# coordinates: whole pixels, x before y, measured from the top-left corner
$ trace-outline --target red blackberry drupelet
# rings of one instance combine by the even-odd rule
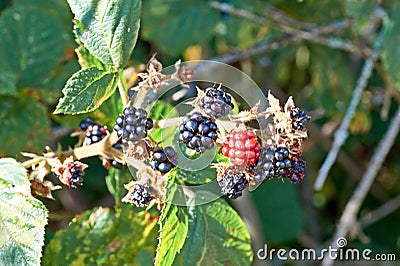
[[[231,163],[238,166],[247,166],[254,165],[257,161],[260,156],[260,152],[261,148],[259,143],[258,143],[256,134],[251,131],[240,130],[242,131],[233,131],[224,145],[221,151],[225,156],[229,158]]]

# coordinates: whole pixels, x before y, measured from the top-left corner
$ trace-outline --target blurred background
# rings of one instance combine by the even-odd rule
[[[346,205],[371,164],[371,160],[386,131],[392,126],[400,98],[400,7],[399,1],[361,0],[290,0],[250,1],[230,0],[222,1],[188,0],[180,1],[144,0],[140,34],[130,62],[133,71],[139,71],[155,51],[157,58],[166,67],[180,59],[184,61],[203,59],[214,60],[232,65],[249,75],[266,94],[270,90],[284,103],[291,94],[296,104],[313,117],[308,125],[309,138],[305,141],[303,156],[307,163],[306,176],[300,184],[295,185],[279,180],[268,181],[242,199],[232,203],[249,225],[255,250],[267,243],[269,248],[319,248],[330,243]],[[0,156],[11,156],[21,159],[20,151],[43,152],[46,145],[56,148],[59,144],[65,149],[74,145],[78,139],[68,136],[87,115],[71,116],[52,115],[66,80],[80,68],[74,50],[77,46],[72,31],[72,15],[66,2],[61,0],[4,1],[0,3],[0,43],[8,53],[1,54],[0,75]],[[400,243],[400,228],[398,224],[400,216],[400,159],[400,139],[396,137],[387,149],[382,165],[376,164],[378,171],[371,187],[366,189],[366,197],[360,201],[360,210],[355,213],[358,221],[349,229],[348,246],[362,249],[369,248],[376,253],[396,253],[399,257]],[[54,232],[66,226],[73,215],[96,206],[113,206],[113,199],[107,189],[105,178],[107,173],[98,158],[83,161],[90,165],[86,173],[85,185],[76,189],[65,189],[54,192],[55,201],[43,199],[51,212],[46,236],[48,242]],[[320,191],[314,188],[314,183],[334,140],[334,136],[350,107],[355,107],[355,112],[344,132],[349,132]],[[111,129],[119,110],[100,109],[89,116],[99,119]],[[22,17],[12,16],[17,9]],[[356,88],[360,96],[352,97]],[[10,61],[11,56],[20,60]],[[43,29],[51,29],[42,34]]]

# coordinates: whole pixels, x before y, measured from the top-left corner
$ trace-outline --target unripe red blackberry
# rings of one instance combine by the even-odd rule
[[[239,130],[241,131],[233,131],[230,135],[228,139],[221,150],[224,155],[229,158],[231,163],[235,165],[242,166],[247,166],[254,165],[257,161],[260,155],[260,151],[261,149],[260,145],[257,140],[257,137],[255,133],[251,131]]]
[[[146,137],[147,135],[147,131],[153,127],[153,122],[148,116],[147,112],[143,109],[139,108],[137,109],[133,107],[125,107],[123,114],[119,115],[116,120],[116,124],[114,125],[114,129],[117,133],[118,137],[122,137],[123,141],[128,141],[135,142]]]
[[[241,196],[242,196],[242,192],[248,185],[248,181],[245,174],[239,167],[235,166],[229,166],[224,172],[223,174],[217,177],[217,181],[220,187],[221,191],[221,193],[231,199],[235,199]]]
[[[174,149],[170,146],[169,146],[164,149],[158,149],[153,152],[152,157],[150,161],[150,164],[153,169],[161,172],[162,173],[166,173],[176,166],[177,162],[177,155]]]
[[[231,101],[231,97],[222,89],[220,87],[216,88],[214,87],[210,87],[205,90],[204,96],[199,99],[199,105],[202,111],[207,115],[213,118],[218,118],[227,115],[232,109],[234,107]]]
[[[180,132],[179,137],[179,141],[186,144],[186,146],[190,149],[196,150],[197,152],[202,153],[213,148],[215,144],[214,142],[217,138],[217,128],[216,124],[207,117],[197,112],[195,112],[186,116],[185,116],[183,121],[179,128]]]
[[[296,107],[297,108],[293,108],[290,110],[290,114],[292,121],[292,127],[296,130],[301,130],[305,127],[306,123],[310,120],[310,116],[309,116],[302,110]]]

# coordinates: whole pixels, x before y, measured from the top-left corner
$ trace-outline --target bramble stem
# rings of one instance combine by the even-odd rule
[[[354,227],[356,220],[356,216],[360,209],[361,205],[367,194],[376,176],[392,146],[400,129],[400,107],[399,107],[391,122],[389,127],[368,164],[369,166],[347,204],[340,219],[340,220],[330,246],[333,248],[338,248],[337,241],[338,239],[346,236],[353,225]],[[323,261],[323,265],[333,265],[331,258],[326,257]]]
[[[124,107],[126,107],[127,106],[129,101],[129,97],[127,93],[127,85],[123,70],[120,70],[119,73],[118,87],[119,91],[122,101]]]
[[[112,145],[118,141],[118,137],[115,132],[114,132],[102,139],[100,142],[85,146],[80,147],[73,149],[65,151],[57,152],[48,152],[43,155],[44,158],[59,158],[61,162],[72,155],[75,160],[80,160],[86,158],[97,156],[102,156],[104,157],[117,159],[118,161],[123,162],[124,160],[124,154],[120,151],[116,149],[112,148]],[[24,162],[22,164],[27,168],[39,163],[43,158],[39,157],[35,157]]]
[[[369,78],[371,77],[374,66],[374,62],[378,59],[379,55],[377,51],[380,47],[382,43],[383,35],[383,31],[381,31],[375,43],[374,51],[371,55],[365,62],[362,69],[359,79],[357,80],[357,84],[354,90],[353,89],[353,94],[345,115],[339,127],[334,135],[334,141],[330,150],[325,160],[320,169],[314,185],[314,190],[321,190],[332,166],[336,160],[339,151],[343,145],[349,135],[348,130],[349,125],[354,115],[359,102],[360,102],[362,93],[367,86]]]

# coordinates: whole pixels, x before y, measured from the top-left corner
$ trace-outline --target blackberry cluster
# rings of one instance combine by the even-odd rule
[[[231,97],[225,91],[219,87],[218,88],[212,87],[208,87],[205,91],[204,97],[200,98],[199,105],[202,111],[207,115],[213,118],[218,118],[227,115],[232,109],[234,107],[231,101]]]
[[[310,120],[310,116],[306,115],[306,113],[298,108],[293,108],[290,110],[290,114],[292,121],[292,127],[296,130],[303,130],[303,128],[305,128],[306,123]]]
[[[132,192],[129,198],[130,201],[134,203],[137,207],[143,207],[152,200],[152,197],[148,187],[142,184],[137,183],[134,187]]]
[[[83,131],[86,131],[87,129],[90,125],[94,125],[95,123],[93,119],[89,117],[88,116],[85,120],[81,121],[79,125],[79,129]]]
[[[287,176],[293,184],[294,183],[298,183],[303,179],[304,175],[305,167],[305,163],[302,159],[300,155],[298,155],[292,159],[293,162],[291,166],[288,170],[288,172]]]
[[[86,145],[90,145],[99,142],[106,136],[107,136],[107,131],[106,127],[102,126],[101,124],[95,123],[93,119],[89,117],[79,123],[79,130],[84,131],[85,131],[85,143]]]
[[[90,145],[101,141],[105,136],[107,136],[107,128],[101,125],[96,123],[92,125],[89,125],[86,131],[85,135],[86,139],[85,141],[86,145]]]
[[[186,144],[186,146],[190,149],[196,150],[197,152],[202,153],[213,148],[215,144],[214,142],[217,138],[217,125],[213,122],[207,117],[197,112],[195,112],[184,117],[183,122],[179,128],[180,132],[179,137],[179,141]]]
[[[229,198],[231,199],[235,199],[241,196],[242,196],[242,191],[246,188],[248,184],[248,180],[246,179],[246,175],[238,167],[234,166],[229,166],[224,172],[223,174],[217,177],[217,181],[221,189],[221,193],[225,195]]]
[[[141,140],[147,136],[147,131],[153,127],[153,123],[152,119],[148,118],[147,112],[143,109],[139,108],[137,109],[133,107],[126,107],[123,112],[123,114],[119,115],[116,120],[116,124],[114,125],[114,129],[117,133],[118,137],[122,136],[123,140],[128,141],[135,142]]]
[[[174,149],[170,146],[169,146],[164,149],[159,149],[153,152],[152,159],[151,157],[150,164],[153,169],[158,171],[162,173],[166,173],[168,172],[177,165],[177,155]]]
[[[238,131],[233,131],[230,135],[227,141],[224,145],[221,151],[225,156],[229,158],[231,163],[235,165],[242,166],[248,166],[252,165],[256,163],[260,155],[260,151],[261,149],[260,145],[257,140],[257,137],[255,133],[251,131],[240,130]]]
[[[254,170],[254,179],[258,181],[262,181],[267,178],[269,179],[275,176],[278,177],[285,177],[292,166],[292,161],[289,157],[289,152],[286,148],[273,146],[266,147],[261,150],[261,155],[257,164]]]
[[[115,160],[107,158],[108,161],[110,162],[111,166],[117,169],[120,169],[125,165]],[[120,150],[122,150],[122,140],[120,138],[120,140],[111,146],[114,148]]]
[[[79,165],[75,163],[70,169],[69,171],[71,175],[70,179],[69,177],[69,182],[70,186],[74,187],[78,185],[82,185],[83,183],[83,177],[84,173]]]

